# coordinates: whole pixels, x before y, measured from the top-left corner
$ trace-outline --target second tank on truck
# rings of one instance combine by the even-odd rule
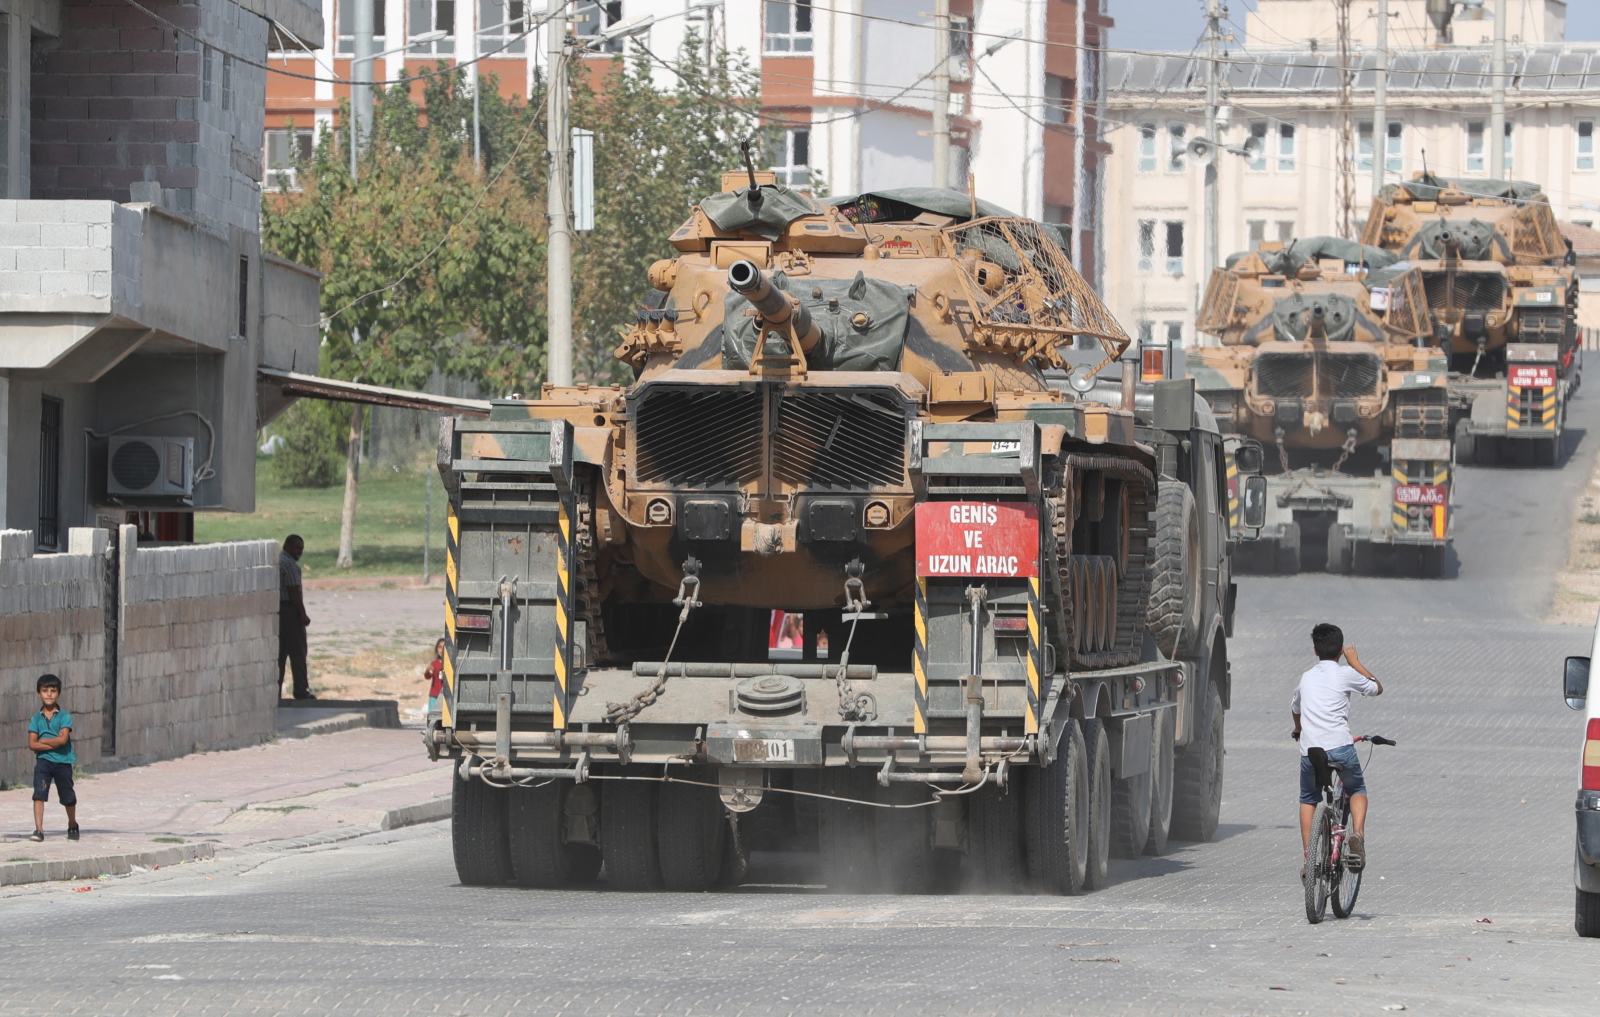
[[[1253,437],[1267,449],[1268,489],[1266,522],[1253,539],[1241,539],[1240,564],[1256,570],[1294,572],[1304,567],[1340,572],[1396,571],[1407,574],[1439,575],[1450,538],[1451,481],[1446,368],[1438,351],[1425,345],[1431,329],[1419,271],[1394,265],[1394,254],[1326,235],[1234,254],[1212,277],[1196,324],[1221,342],[1188,351],[1188,367],[1225,431]]]
[[[635,374],[631,385],[545,387],[540,399],[497,402],[489,421],[445,420],[438,463],[450,496],[445,696],[426,733],[430,752],[456,760],[454,851],[463,882],[559,886],[592,878],[602,863],[614,888],[700,890],[739,876],[750,848],[819,851],[823,878],[836,889],[925,891],[959,868],[979,888],[1075,894],[1105,881],[1108,856],[1164,851],[1168,837],[1210,838],[1220,806],[1230,593],[1222,440],[1187,380],[1162,384],[1139,415],[1132,385],[1110,404],[1050,385],[1041,369],[1064,367],[1067,347],[1098,348],[1113,361],[1129,340],[1073,268],[1054,229],[951,192],[917,188],[815,202],[752,172],[699,204],[650,273],[651,295],[616,352]]]
[[[1578,278],[1549,202],[1537,184],[1523,181],[1448,179],[1421,172],[1413,180],[1387,186],[1371,208],[1362,242],[1394,252],[1421,273],[1433,329],[1430,342],[1448,357],[1455,459],[1459,465],[1502,461],[1555,465],[1559,459],[1567,400],[1577,388],[1581,366],[1576,319]]]

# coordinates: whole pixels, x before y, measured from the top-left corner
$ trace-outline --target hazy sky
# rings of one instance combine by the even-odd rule
[[[1111,47],[1133,49],[1187,50],[1194,46],[1203,31],[1205,0],[1108,0],[1109,12],[1117,24],[1110,37]],[[1571,41],[1600,41],[1600,3],[1595,0],[1572,0],[1567,7],[1567,38]],[[1224,0],[1230,19],[1237,24],[1232,33],[1243,39],[1245,12],[1254,8],[1254,0]]]

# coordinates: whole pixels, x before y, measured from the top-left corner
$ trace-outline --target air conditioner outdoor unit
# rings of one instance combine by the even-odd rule
[[[156,496],[191,496],[193,491],[194,457],[195,439],[142,436],[119,436],[110,438],[108,454],[107,493],[113,495]]]

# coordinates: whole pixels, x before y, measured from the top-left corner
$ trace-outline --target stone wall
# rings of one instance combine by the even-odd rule
[[[277,688],[278,546],[270,540],[138,549],[122,555],[122,591],[117,674],[118,758],[131,764],[183,755],[191,751],[240,747],[263,742],[276,732]]]
[[[27,749],[26,724],[38,707],[34,686],[41,673],[56,673],[63,681],[63,704],[75,717],[74,739],[79,765],[93,767],[113,755],[105,750],[107,717],[114,717],[115,760],[130,764],[180,756],[192,751],[241,747],[269,740],[276,732],[277,678],[277,545],[270,540],[138,549],[133,526],[122,528],[120,549],[112,547],[109,530],[87,528],[71,530],[68,554],[35,554],[32,531],[0,530],[0,780],[30,781],[34,757]]]

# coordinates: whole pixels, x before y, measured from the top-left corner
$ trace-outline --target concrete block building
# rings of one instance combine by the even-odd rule
[[[324,30],[319,8],[302,0],[143,0],[0,0],[0,527],[31,531],[40,551],[64,551],[69,528],[138,522],[141,530],[171,541],[192,537],[192,512],[254,508],[254,440],[258,427],[286,405],[280,389],[258,385],[258,367],[316,371],[318,275],[308,269],[262,254],[259,231],[261,152],[269,37],[320,44]]]

